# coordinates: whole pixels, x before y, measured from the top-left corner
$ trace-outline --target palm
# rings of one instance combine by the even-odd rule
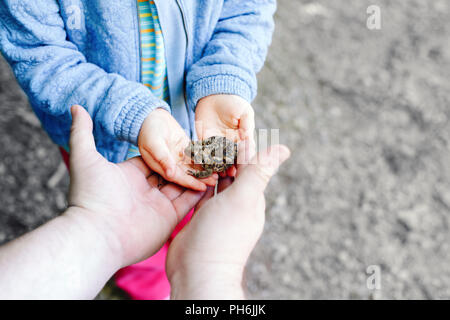
[[[244,140],[246,136],[252,136],[254,128],[254,113],[250,104],[240,97],[232,95],[213,95],[204,98],[199,101],[196,110],[196,124],[197,134],[200,140],[202,140],[215,135],[224,136],[231,140],[236,141]]]
[[[200,181],[187,173],[189,169],[192,169],[189,161],[184,156],[184,150],[190,141],[183,129],[169,113],[163,110],[154,110],[151,114],[145,121],[139,139],[140,151],[146,164],[166,179],[182,186],[196,190],[202,190],[206,189],[205,184],[211,185],[215,185],[216,180],[212,177]],[[170,175],[166,172],[169,166],[172,171]]]
[[[74,175],[71,191],[70,201],[72,205],[76,205],[98,213],[97,217],[103,220],[104,224],[112,228],[121,243],[127,247],[124,251],[133,255],[126,260],[138,261],[156,252],[165,242],[176,225],[197,202],[201,196],[198,192],[188,191],[173,184],[166,184],[159,190],[158,185],[163,181],[158,175],[151,172],[143,162],[141,158],[135,158],[120,164],[109,163],[98,154],[87,164],[83,163],[75,170],[92,179],[78,179]],[[135,225],[146,226],[145,228],[134,228]],[[148,243],[154,244],[149,248]],[[138,252],[142,254],[134,256]]]
[[[198,138],[202,140],[212,136],[224,136],[231,140],[236,141],[240,141],[238,122],[238,120],[231,117],[222,117],[216,112],[211,108],[202,108],[197,111],[196,122],[196,127]]]
[[[202,121],[202,125],[197,125],[197,131],[199,139],[202,140],[212,136],[224,136],[233,141],[240,141],[239,129],[237,126],[233,125],[233,123],[220,118],[217,114],[212,114],[207,116],[205,121]]]

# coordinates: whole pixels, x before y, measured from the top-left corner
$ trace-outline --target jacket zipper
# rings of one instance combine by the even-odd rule
[[[176,0],[178,6],[180,10],[182,17],[184,29],[186,37],[186,56],[187,58],[189,53],[188,54],[190,40],[189,39],[188,24],[184,8],[182,2],[182,0]],[[184,88],[184,94],[183,94],[185,105],[186,111],[188,115],[188,117],[191,118],[191,114],[190,109],[188,102],[186,88]],[[196,136],[195,120],[194,118],[191,122],[192,119],[190,119],[190,123],[194,123],[194,126],[191,131],[191,139],[194,139],[197,135]],[[186,72],[184,72],[184,83],[186,83]],[[185,64],[188,64],[188,60],[186,57],[185,61]]]
[[[136,76],[138,82],[142,84],[142,71],[141,73],[142,67],[142,53],[141,34],[141,27],[139,14],[138,1],[134,0],[135,10],[136,10],[135,15],[137,19],[137,30],[139,49],[138,61],[137,65],[138,69],[138,72]]]
[[[181,0],[176,0],[178,6],[182,15],[183,22],[185,34],[186,36],[186,53],[189,45],[189,35],[188,30],[187,19],[186,17],[184,8],[182,3]]]

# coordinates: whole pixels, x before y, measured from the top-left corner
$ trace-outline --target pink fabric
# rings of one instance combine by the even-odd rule
[[[126,292],[133,300],[162,300],[170,297],[170,284],[167,278],[165,270],[165,265],[168,249],[171,241],[188,222],[191,219],[194,209],[192,209],[181,222],[177,225],[168,242],[153,256],[139,263],[124,268],[118,271],[115,276],[117,286]]]
[[[69,163],[70,158],[69,153],[64,150],[64,149],[60,147],[59,149],[61,153],[63,160],[68,170],[70,170],[70,161]]]
[[[170,285],[165,272],[165,264],[168,248],[168,243],[166,243],[155,255],[139,263],[124,268],[120,270],[115,274],[115,278],[117,286],[126,292],[134,300],[163,300],[170,296]]]

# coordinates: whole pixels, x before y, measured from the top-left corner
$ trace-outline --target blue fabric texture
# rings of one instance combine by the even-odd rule
[[[70,133],[71,118],[69,108],[72,104],[79,104],[87,109],[94,121],[94,134],[98,151],[110,161],[119,162],[124,160],[130,143],[136,145],[141,126],[147,115],[157,107],[169,110],[190,136],[195,137],[194,117],[195,107],[199,99],[212,94],[237,94],[250,102],[256,95],[256,74],[262,67],[273,31],[273,16],[276,6],[275,0],[155,0],[165,43],[170,105],[157,97],[141,83],[140,42],[137,7],[137,0],[108,1],[104,0],[1,0],[0,5],[0,51],[10,64],[19,83],[29,98],[31,106],[54,142],[62,146],[67,145]]]

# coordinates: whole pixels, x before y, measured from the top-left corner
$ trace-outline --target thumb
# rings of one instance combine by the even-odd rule
[[[93,124],[89,114],[84,108],[78,105],[71,106],[72,122],[71,131],[69,144],[70,146],[70,154],[71,158],[76,157],[74,158],[82,157],[89,153],[97,151],[96,150],[94,138],[92,132],[93,128]]]
[[[151,155],[159,164],[167,177],[168,178],[172,178],[175,173],[176,168],[176,164],[166,143],[163,138],[157,138],[157,139],[150,141],[149,145],[146,149]]]
[[[247,139],[253,140],[254,138],[255,123],[254,114],[253,108],[250,107],[249,111],[248,111],[242,115],[239,121],[239,129],[240,139],[243,140]]]
[[[276,172],[281,164],[290,157],[290,151],[286,146],[280,145],[276,145],[268,148],[268,149],[257,154],[253,160],[239,172],[238,176],[231,187],[239,194],[244,194],[248,195],[253,194],[263,193],[269,181]]]

